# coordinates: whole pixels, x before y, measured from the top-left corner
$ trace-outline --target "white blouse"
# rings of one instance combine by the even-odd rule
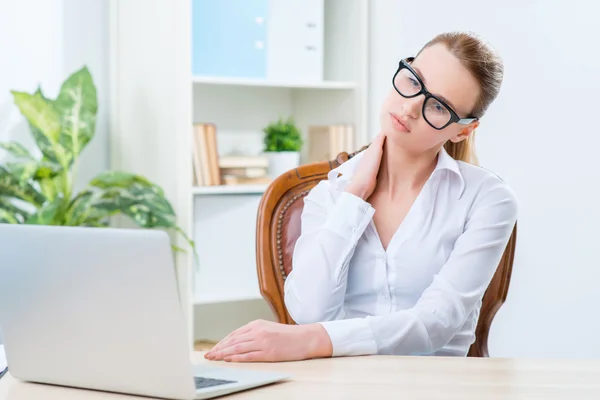
[[[285,304],[292,318],[299,324],[320,322],[331,338],[334,356],[378,354],[413,355],[444,355],[465,356],[475,339],[475,330],[484,293],[496,270],[517,218],[517,201],[511,189],[494,174],[482,168],[455,160],[442,148],[439,154],[436,167],[385,250],[382,245],[372,220],[375,209],[360,198],[344,191],[364,153],[360,153],[329,173],[328,179],[317,184],[306,197],[301,220],[301,234],[297,241],[293,256],[293,269],[285,281]]]

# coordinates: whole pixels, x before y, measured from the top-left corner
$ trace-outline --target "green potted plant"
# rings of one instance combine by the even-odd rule
[[[0,223],[100,227],[108,226],[110,217],[119,214],[127,216],[141,228],[171,229],[181,234],[193,248],[194,244],[177,225],[174,211],[161,188],[142,176],[120,171],[105,171],[93,178],[85,189],[75,194],[73,187],[79,156],[94,136],[96,123],[97,105],[96,89],[88,69],[84,67],[65,80],[56,99],[46,98],[39,87],[34,93],[11,91],[15,103],[27,121],[34,140],[42,155],[38,160],[21,144],[14,141],[0,143],[0,147],[11,155],[10,160],[0,164]],[[175,246],[173,250],[183,250]]]
[[[303,144],[303,140],[300,131],[297,127],[292,117],[285,119],[281,118],[268,124],[264,129],[264,150],[268,157],[269,162],[268,167],[269,176],[274,179],[286,172],[299,166],[300,152]]]

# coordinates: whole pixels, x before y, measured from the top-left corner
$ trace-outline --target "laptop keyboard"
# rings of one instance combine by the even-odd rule
[[[196,389],[206,388],[209,387],[221,385],[231,383],[236,383],[236,381],[235,381],[216,379],[201,377],[196,376],[195,379],[195,383]]]

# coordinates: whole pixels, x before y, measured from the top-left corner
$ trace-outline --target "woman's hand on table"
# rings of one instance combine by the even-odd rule
[[[211,360],[223,360],[229,362],[267,362],[292,361],[328,357],[332,356],[332,345],[328,333],[320,324],[290,325],[261,320],[256,320],[232,332],[212,349],[205,354],[205,358]]]

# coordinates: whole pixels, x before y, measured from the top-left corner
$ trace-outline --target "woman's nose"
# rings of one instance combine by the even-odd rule
[[[403,98],[402,107],[403,114],[411,118],[417,119],[419,116],[422,108],[423,96],[420,95],[413,98]]]

